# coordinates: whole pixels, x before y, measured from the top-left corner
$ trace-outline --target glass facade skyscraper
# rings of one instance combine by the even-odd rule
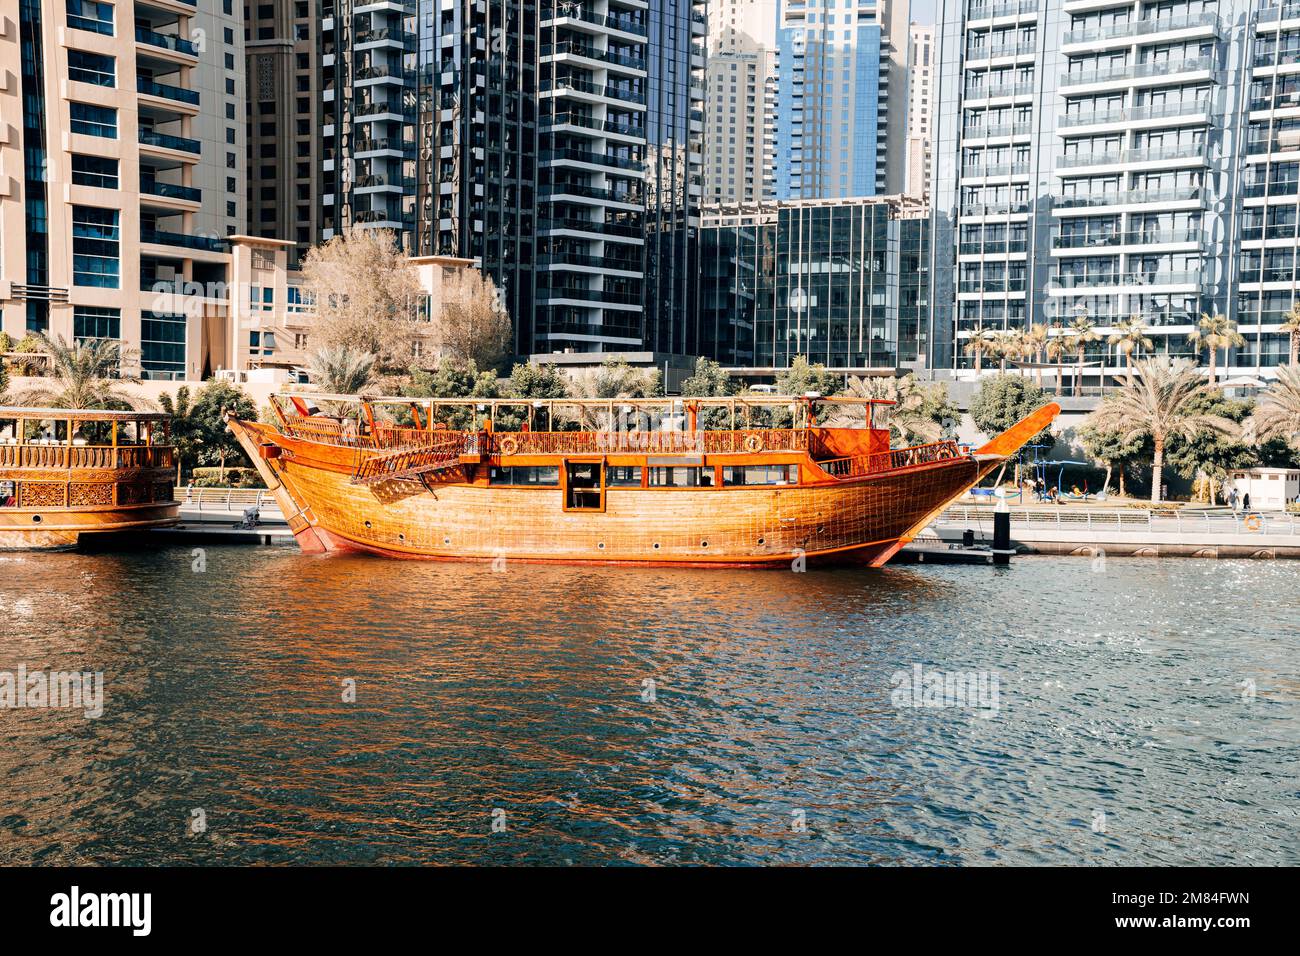
[[[919,202],[893,197],[822,201],[786,201],[750,209],[710,209],[702,233],[704,270],[701,321],[706,354],[729,366],[771,374],[787,367],[797,355],[844,372],[890,371],[913,364],[924,350],[928,315],[928,220]]]

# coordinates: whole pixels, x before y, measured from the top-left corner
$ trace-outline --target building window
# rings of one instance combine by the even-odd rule
[[[115,87],[115,57],[73,49],[68,50],[68,68],[70,80],[106,87]]]
[[[250,312],[273,312],[273,302],[274,288],[269,286],[255,286],[250,286]]]
[[[120,235],[118,210],[83,206],[73,206],[73,285],[109,288],[120,288]]]
[[[95,0],[66,0],[67,22],[68,27],[111,36],[114,34],[114,10],[112,4]]]
[[[183,380],[185,373],[186,347],[186,321],[183,315],[148,312],[141,317],[141,359],[142,379]]]
[[[71,132],[113,139],[117,139],[117,110],[76,102],[70,102]]]
[[[71,158],[72,180],[73,184],[112,189],[119,188],[118,160],[116,159],[74,153]]]
[[[76,306],[73,315],[73,334],[76,342],[81,343],[99,340],[120,340],[120,309]]]

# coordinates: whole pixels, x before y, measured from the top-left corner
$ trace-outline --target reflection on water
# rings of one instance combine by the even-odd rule
[[[1022,559],[1009,569],[924,567],[794,573],[480,566],[304,556],[291,549],[208,548],[206,573],[194,573],[189,549],[113,555],[0,555],[0,669],[105,671],[106,713],[97,721],[70,710],[0,710],[0,863],[1234,863],[1298,863],[1296,781],[1300,776],[1300,563],[1113,560],[1098,574],[1082,559]],[[890,703],[891,675],[918,663],[933,670],[993,672],[1000,683],[1000,711],[989,720],[963,708],[898,709]]]

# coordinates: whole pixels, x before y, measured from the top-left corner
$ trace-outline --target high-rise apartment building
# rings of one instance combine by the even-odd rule
[[[395,230],[413,254],[455,256],[474,260],[494,279],[516,327],[516,353],[688,347],[691,297],[698,279],[692,236],[701,196],[705,17],[701,0],[357,0],[330,0],[321,27],[325,45],[322,232],[326,237],[354,223]]]
[[[904,191],[911,196],[927,196],[929,191],[931,156],[931,130],[934,86],[933,79],[937,69],[937,60],[934,55],[934,26],[913,23],[910,28],[907,68],[907,135]]]
[[[0,12],[0,312],[5,332],[17,339],[31,329],[73,339],[110,338],[129,344],[128,363],[146,378],[193,378],[207,372],[200,343],[209,333],[229,260],[227,238],[244,224],[243,9],[233,0],[21,0]]]
[[[1290,73],[1300,41],[1300,6],[1250,0],[1049,0],[1045,3],[941,0],[940,74],[933,177],[935,326],[931,363],[942,368],[971,366],[970,340],[982,332],[1023,329],[1030,323],[1066,324],[1083,315],[1098,325],[1104,341],[1093,347],[1092,360],[1114,370],[1123,362],[1103,344],[1118,322],[1139,316],[1159,355],[1195,357],[1189,337],[1202,312],[1226,314],[1247,341],[1231,353],[1230,366],[1264,375],[1287,354],[1278,321],[1297,296],[1296,258],[1300,153],[1300,80]]]
[[[761,202],[775,197],[777,52],[776,45],[776,0],[712,0],[709,7],[708,74],[705,109],[705,164],[704,201],[710,204],[740,204]]]
[[[321,13],[319,0],[240,0],[245,3],[245,57],[247,84],[247,199],[249,235],[286,240],[295,243],[289,260],[298,262],[321,232],[321,90]]]
[[[837,198],[901,192],[905,183],[907,62],[909,3],[902,0],[779,0],[777,34],[780,65],[777,99],[776,191],[778,198]]]

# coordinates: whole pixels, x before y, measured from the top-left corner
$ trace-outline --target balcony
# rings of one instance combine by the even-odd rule
[[[197,140],[158,132],[141,128],[139,132],[138,140],[141,145],[163,148],[199,155],[201,151],[201,143]]]
[[[197,58],[198,50],[193,43],[180,37],[162,34],[140,27],[136,27],[135,34],[137,42],[178,53]]]
[[[1058,120],[1058,128],[1068,128],[1093,125],[1108,125],[1120,122],[1132,122],[1159,119],[1197,119],[1201,122],[1208,122],[1211,105],[1208,100],[1194,100],[1187,102],[1153,104],[1114,109],[1062,115]]]
[[[164,98],[191,105],[198,106],[200,102],[200,95],[198,91],[170,85],[160,84],[144,77],[137,77],[137,92],[141,94]]]
[[[1134,246],[1168,244],[1195,243],[1201,241],[1202,235],[1201,229],[1149,230],[1132,232],[1083,235],[1057,234],[1052,237],[1052,247],[1056,249],[1111,249],[1121,246]]]
[[[543,151],[539,159],[543,164],[561,161],[570,161],[617,168],[635,172],[643,172],[645,168],[644,162],[600,153],[569,148]]]
[[[602,290],[595,290],[579,287],[538,288],[538,297],[542,302],[554,301],[559,299],[638,306],[642,304],[644,298],[640,295]]]
[[[577,113],[558,113],[542,119],[541,129],[550,129],[565,125],[571,125],[602,132],[607,132],[641,139],[645,139],[645,128],[641,126],[615,122],[610,120],[600,120]]]
[[[1296,196],[1300,184],[1295,180],[1246,184],[1242,188],[1242,194],[1244,198],[1256,198],[1272,196]]]
[[[1141,149],[1131,149],[1107,153],[1073,154],[1062,155],[1056,158],[1054,166],[1058,169],[1069,169],[1088,166],[1099,166],[1185,159],[1205,159],[1205,151],[1204,144],[1194,143],[1170,147],[1153,147]]]
[[[1162,17],[1068,31],[1063,35],[1062,44],[1093,42],[1115,38],[1135,38],[1154,34],[1207,26],[1217,26],[1218,18],[1214,13],[1200,13],[1173,17]]]
[[[644,72],[647,68],[645,58],[596,49],[591,46],[571,41],[562,41],[553,45],[547,43],[541,47],[540,55],[543,59],[564,55],[569,55]]]
[[[1053,196],[1053,204],[1056,209],[1114,206],[1148,203],[1169,202],[1185,202],[1205,199],[1206,193],[1203,187],[1195,186],[1187,186],[1158,190],[1139,190],[1121,191],[1084,195],[1065,195]]]
[[[1091,275],[1061,274],[1052,277],[1051,281],[1059,287],[1068,289],[1134,286],[1178,286],[1199,285],[1201,278],[1201,271],[1155,271],[1153,272],[1131,272],[1127,273],[1109,272]]]
[[[1030,168],[1029,164],[1025,162],[1012,163],[963,166],[962,173],[963,178],[982,178],[1019,175],[1028,175]]]
[[[141,178],[140,189],[141,193],[169,199],[182,200],[196,203],[201,202],[201,190],[197,188],[149,180]]]
[[[581,8],[575,7],[567,10],[543,11],[541,17],[543,27],[559,20],[573,20],[642,37],[649,37],[646,25],[628,16],[603,15],[587,11]]]
[[[994,47],[978,48],[969,50],[966,55],[967,63],[992,59],[1008,57],[1015,57],[1035,54],[1037,50],[1037,43],[1020,43],[1018,44],[1007,44]]]
[[[1010,84],[1000,84],[996,86],[968,89],[965,94],[967,100],[975,100],[1024,95],[1032,95],[1035,89],[1035,84],[1031,82]]]
[[[141,227],[140,243],[178,247],[208,252],[224,253],[229,251],[229,244],[227,240],[197,235],[186,235],[155,230]]]
[[[644,107],[644,93],[627,90],[609,85],[603,85],[575,78],[562,78],[557,80],[543,80],[539,86],[541,92],[552,91],[562,93],[567,91],[578,92],[626,102]]]
[[[638,239],[642,239],[644,234],[643,228],[639,225],[572,218],[548,218],[544,217],[539,220],[538,226],[540,230],[563,230],[576,231],[600,235],[614,236]]]
[[[981,139],[1017,136],[1026,136],[1031,134],[1033,130],[1033,123],[1019,123],[1017,124],[1002,124],[986,126],[973,126],[963,131],[963,139]]]
[[[969,204],[961,206],[961,216],[982,216],[1015,215],[1028,213],[1030,204],[1027,200],[1019,202],[984,204]]]
[[[1026,287],[1026,279],[1022,277],[999,277],[969,280],[959,280],[958,285],[958,293],[1003,292],[1024,292]]]
[[[1119,80],[1138,79],[1169,76],[1173,74],[1211,71],[1215,67],[1214,57],[1207,56],[1176,61],[1152,61],[1087,71],[1068,72],[1059,76],[1059,87],[1066,87],[1109,82]]]
[[[559,196],[574,196],[640,206],[644,200],[639,192],[596,187],[584,184],[555,183],[541,186],[540,198],[545,201],[552,201]]]
[[[1034,0],[1018,0],[1018,2],[992,3],[972,3],[969,7],[967,13],[967,21],[975,21],[1037,12],[1039,4]]]
[[[537,257],[538,268],[561,268],[571,266],[630,272],[640,275],[642,268],[639,261],[632,261],[606,256],[595,256],[570,252],[555,252],[548,254],[542,254]]]
[[[967,240],[960,243],[958,250],[959,255],[976,255],[991,256],[1022,253],[1027,252],[1027,242],[1023,240],[992,240],[983,242]]]

